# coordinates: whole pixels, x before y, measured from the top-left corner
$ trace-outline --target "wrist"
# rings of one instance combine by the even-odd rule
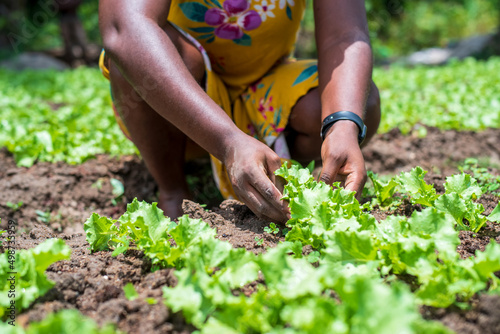
[[[233,160],[235,152],[239,150],[240,145],[248,146],[248,140],[253,138],[247,135],[236,127],[236,131],[232,131],[229,135],[225,135],[222,140],[220,144],[220,156],[213,155],[222,162],[225,163],[228,159]]]
[[[362,118],[358,115],[350,111],[340,111],[329,115],[323,120],[321,130],[321,136],[323,141],[329,133],[335,130],[331,130],[335,125],[337,129],[344,129],[348,133],[356,133],[352,126],[354,125],[358,128],[357,137],[357,141],[360,146],[364,140],[366,136],[367,127],[363,122]],[[342,126],[342,124],[336,126],[336,124],[346,122],[352,123],[351,126],[346,125]]]
[[[357,125],[351,121],[347,120],[341,120],[332,125],[325,134],[324,136],[325,140],[332,132],[338,133],[342,133],[343,138],[344,137],[351,138],[357,141],[359,133],[359,129]]]

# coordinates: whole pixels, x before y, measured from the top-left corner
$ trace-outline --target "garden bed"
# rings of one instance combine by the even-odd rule
[[[189,333],[195,329],[184,321],[182,315],[171,312],[163,303],[161,286],[174,286],[177,280],[172,269],[164,269],[151,273],[151,262],[134,250],[113,258],[110,252],[90,253],[82,224],[93,212],[117,219],[125,210],[125,204],[136,197],[150,201],[155,199],[155,185],[139,158],[128,156],[117,159],[103,155],[77,166],[60,163],[38,163],[30,168],[16,167],[13,157],[4,150],[0,152],[0,216],[4,225],[10,218],[18,222],[18,231],[22,233],[17,240],[19,248],[29,249],[51,237],[62,238],[72,249],[71,259],[53,264],[47,271],[47,277],[57,283],[55,287],[17,318],[20,324],[42,320],[48,313],[67,308],[75,308],[100,323],[113,322],[126,333]],[[397,174],[419,165],[430,171],[426,177],[427,182],[434,184],[438,192],[442,193],[446,176],[458,173],[457,167],[467,158],[474,157],[490,166],[489,173],[500,176],[500,130],[489,130],[477,133],[473,132],[442,131],[427,127],[427,136],[419,139],[417,131],[414,136],[403,136],[396,130],[376,137],[364,150],[368,169],[381,174]],[[247,207],[236,201],[228,200],[208,210],[195,202],[185,201],[182,209],[192,218],[201,218],[218,230],[217,238],[259,254],[283,240],[282,234],[274,235],[263,232],[268,223],[256,218]],[[425,318],[438,320],[458,333],[500,333],[500,296],[478,295],[470,301],[471,308],[465,311],[457,308],[439,309],[424,307],[420,311]],[[489,223],[477,233],[460,232],[461,243],[457,250],[462,258],[473,256],[476,250],[482,251],[492,239],[500,244],[500,225]],[[390,214],[410,215],[421,207],[404,201],[401,206],[389,211],[375,208],[371,213],[379,220]],[[486,194],[479,199],[487,216],[499,202],[499,196]],[[123,285],[132,282],[141,298],[131,301],[124,297]],[[113,179],[124,185],[124,194],[118,197],[113,185]],[[8,202],[23,203],[17,209],[4,204]],[[155,298],[156,304],[147,303],[144,298]],[[204,181],[201,175],[193,179]],[[244,293],[252,293],[251,286]]]

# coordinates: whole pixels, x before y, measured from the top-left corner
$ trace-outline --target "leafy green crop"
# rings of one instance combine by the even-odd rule
[[[397,127],[404,133],[410,133],[416,124],[421,124],[437,127],[441,129],[474,130],[480,130],[488,127],[495,128],[500,128],[500,99],[496,87],[500,86],[500,77],[490,74],[500,72],[500,58],[493,58],[486,62],[470,59],[460,62],[455,62],[442,67],[417,67],[413,69],[394,66],[388,69],[374,69],[374,80],[379,87],[384,110],[380,131],[385,132]]]
[[[100,153],[108,153],[116,155],[135,153],[133,146],[122,134],[114,119],[109,94],[109,85],[96,69],[82,69],[62,72],[46,71],[33,71],[13,72],[0,70],[0,147],[5,147],[13,153],[18,164],[22,166],[31,166],[36,160],[53,162],[58,161],[65,161],[69,163],[80,163]]]
[[[0,331],[4,334],[45,334],[49,333],[56,334],[109,334],[122,333],[115,330],[112,325],[107,325],[99,329],[94,321],[85,317],[76,310],[71,309],[49,314],[45,319],[39,322],[30,323],[28,329],[23,329],[20,325],[12,326],[6,323],[0,322]]]
[[[494,209],[491,213],[487,218],[488,220],[493,222],[500,223],[500,202]]]
[[[135,289],[134,285],[133,284],[129,282],[123,288],[125,296],[127,299],[132,301],[138,298],[139,296],[139,295]]]
[[[470,172],[478,182],[483,192],[487,194],[487,192],[496,194],[500,196],[500,176],[495,176],[489,173],[487,168],[483,168],[479,166],[479,161],[473,158],[465,159],[464,165],[458,167],[463,172],[471,171]]]
[[[169,238],[167,235],[167,231],[173,230],[172,233],[177,233],[175,229],[176,225],[163,215],[163,212],[157,208],[156,204],[150,205],[144,202],[139,202],[135,199],[132,203],[128,204],[126,213],[120,217],[118,221],[114,220],[94,214],[85,222],[84,226],[88,241],[91,246],[91,251],[97,251],[110,249],[114,250],[113,255],[117,255],[125,252],[132,246],[130,244],[133,240],[136,248],[144,252],[152,261],[153,265],[164,266],[175,263],[175,255],[171,256]]]
[[[22,166],[30,166],[36,161],[65,161],[69,163],[80,163],[100,153],[108,153],[114,155],[132,154],[137,151],[121,132],[115,122],[110,103],[109,85],[97,69],[81,68],[76,70],[60,72],[50,71],[34,71],[12,72],[0,69],[0,146],[14,153],[17,163]],[[374,69],[374,79],[381,91],[381,97],[384,102],[384,115],[380,129],[382,133],[398,126],[405,133],[410,133],[416,124],[423,124],[446,129],[463,129],[480,130],[488,127],[500,128],[500,99],[496,89],[500,84],[500,78],[490,74],[500,72],[500,58],[493,58],[486,62],[470,60],[435,68],[418,67],[413,69],[395,66],[388,69]]]
[[[397,180],[402,187],[411,195],[413,204],[420,204],[429,207],[433,206],[434,201],[438,198],[436,191],[433,186],[434,185],[429,185],[424,181],[424,177],[427,172],[420,167],[416,167],[410,172],[402,173]]]
[[[274,234],[274,235],[278,234],[280,230],[275,223],[270,223],[270,225],[266,227],[264,227],[264,232],[268,233],[269,234]]]
[[[286,235],[286,240],[313,246],[322,253],[322,261],[358,265],[369,263],[375,264],[376,271],[384,275],[391,274],[412,276],[416,278],[417,284],[415,293],[420,303],[438,307],[447,307],[456,301],[457,296],[464,301],[490,284],[495,288],[500,280],[493,273],[500,269],[500,245],[494,242],[490,243],[485,252],[472,259],[460,260],[455,248],[459,245],[458,233],[454,227],[456,221],[453,215],[455,207],[445,204],[443,210],[433,207],[432,202],[448,195],[454,195],[459,204],[465,199],[469,200],[479,192],[472,178],[462,175],[449,177],[446,185],[447,193],[435,199],[435,192],[423,180],[423,171],[418,168],[409,173],[405,173],[398,179],[412,181],[406,188],[416,195],[418,201],[431,204],[421,212],[414,212],[411,217],[391,216],[379,223],[370,215],[360,210],[359,205],[350,193],[342,189],[333,189],[322,183],[318,183],[304,170],[282,167],[277,173],[289,182],[285,187],[285,198],[289,201],[292,218],[288,223],[293,229]],[[482,220],[484,216],[469,213],[462,213],[471,224],[472,219]],[[492,213],[492,217],[496,218],[496,213]]]
[[[28,308],[33,301],[44,294],[53,287],[54,283],[47,279],[45,275],[45,270],[53,263],[65,259],[69,259],[72,250],[60,239],[48,239],[34,248],[27,250],[16,250],[15,255],[9,254],[9,250],[0,255],[0,318],[6,313],[11,300],[15,300],[16,309],[20,310]],[[15,289],[14,296],[11,290],[11,282],[15,282]],[[13,276],[16,279],[12,280]]]
[[[474,258],[461,260],[456,250],[459,240],[453,215],[437,208],[435,204],[441,197],[423,181],[424,171],[417,169],[398,178],[397,183],[410,179],[412,184],[407,187],[419,202],[430,204],[423,210],[414,212],[411,217],[391,216],[380,222],[362,208],[351,192],[316,182],[307,169],[284,166],[276,173],[287,181],[283,195],[289,204],[292,217],[286,225],[290,228],[285,241],[264,254],[256,255],[243,249],[235,249],[229,244],[215,238],[216,232],[205,223],[185,216],[175,223],[165,218],[156,206],[134,200],[124,215],[116,221],[95,214],[84,224],[92,250],[114,249],[115,253],[134,246],[140,249],[159,267],[175,267],[179,283],[174,287],[164,287],[165,302],[174,312],[181,311],[188,322],[199,328],[201,333],[366,333],[448,333],[442,325],[422,320],[418,310],[419,305],[445,307],[467,301],[476,292],[499,289],[499,279],[493,274],[500,269],[500,245],[492,242]],[[447,179],[446,192],[464,201],[480,195],[471,176],[458,175]],[[303,257],[303,248],[307,244],[314,248],[307,257]],[[488,218],[496,218],[500,211],[497,207]],[[246,285],[255,284],[251,294],[247,293]]]
[[[379,205],[383,207],[389,206],[393,201],[393,196],[395,191],[398,184],[393,178],[389,182],[385,183],[379,180],[377,175],[370,171],[369,170],[367,174],[373,184],[375,194]]]
[[[391,216],[379,223],[361,207],[352,192],[316,182],[307,169],[283,166],[276,174],[287,180],[283,196],[289,203],[292,218],[287,223],[286,241],[264,254],[256,255],[243,249],[235,249],[229,244],[215,238],[216,232],[205,223],[185,216],[175,223],[166,218],[156,206],[133,200],[125,214],[116,221],[93,214],[84,226],[92,250],[114,249],[115,255],[131,247],[142,250],[157,267],[175,267],[179,283],[174,287],[164,287],[165,302],[174,312],[182,311],[185,318],[203,333],[313,333],[333,332],[340,333],[383,333],[394,332],[417,333],[447,333],[446,329],[437,323],[424,321],[418,311],[418,305],[444,307],[465,302],[477,292],[498,289],[500,280],[494,274],[500,267],[500,245],[492,242],[474,258],[461,260],[456,250],[460,242],[455,227],[459,218],[467,220],[473,229],[479,227],[483,219],[497,220],[500,215],[499,206],[487,218],[474,211],[457,214],[455,210],[475,208],[473,200],[482,194],[481,189],[469,174],[450,176],[445,184],[446,194],[437,195],[435,189],[424,181],[425,172],[419,167],[388,182],[410,192],[410,200],[423,205],[426,209],[412,213],[412,217]],[[393,194],[396,187],[380,184],[379,191]],[[304,259],[302,250],[305,245],[313,246],[313,251]],[[245,291],[246,284],[257,284],[250,295]],[[476,225],[472,226],[473,219],[479,219]]]
[[[480,204],[474,202],[483,194],[483,189],[471,175],[464,173],[447,177],[445,185],[445,194],[438,195],[433,185],[427,184],[424,179],[426,172],[421,167],[416,167],[411,171],[402,173],[397,177],[392,178],[385,184],[378,180],[374,174],[369,172],[369,176],[374,185],[374,190],[377,201],[371,204],[389,204],[394,200],[393,195],[398,189],[403,193],[410,195],[410,201],[414,204],[419,204],[425,207],[435,208],[453,218],[460,230],[467,230],[478,232],[487,221],[499,222],[498,217],[493,213],[487,217],[483,215],[484,207]]]

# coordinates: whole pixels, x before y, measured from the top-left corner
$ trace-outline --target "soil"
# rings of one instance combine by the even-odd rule
[[[177,283],[173,270],[161,270],[151,273],[151,264],[141,253],[132,251],[114,258],[109,252],[90,253],[83,229],[83,222],[94,212],[116,219],[126,210],[126,203],[137,197],[141,200],[156,201],[156,186],[141,160],[134,156],[115,158],[103,155],[77,166],[60,163],[38,163],[30,168],[16,167],[13,157],[4,150],[0,150],[0,207],[1,227],[5,228],[8,218],[18,222],[17,247],[21,249],[31,248],[51,237],[63,238],[72,249],[71,259],[53,264],[47,271],[48,277],[56,283],[53,289],[17,318],[22,325],[43,319],[48,313],[67,308],[75,308],[100,323],[112,322],[125,333],[190,333],[195,329],[184,322],[183,317],[168,310],[162,302],[161,286],[173,286]],[[380,174],[393,174],[408,170],[419,165],[430,171],[426,180],[435,184],[438,192],[442,192],[446,176],[457,172],[457,166],[466,158],[475,157],[491,166],[490,173],[500,176],[500,130],[487,130],[480,133],[447,131],[443,132],[428,127],[428,137],[422,138],[401,135],[397,130],[378,136],[364,149],[368,169]],[[230,200],[219,203],[220,194],[207,195],[215,186],[207,177],[207,164],[202,161],[186,166],[193,188],[202,188],[209,191],[195,193],[197,201],[207,203],[208,207],[186,200],[183,205],[184,212],[193,218],[201,218],[218,230],[217,238],[230,242],[235,247],[243,247],[252,252],[259,253],[283,240],[282,233],[272,235],[263,232],[268,223],[257,218],[248,208],[238,201]],[[422,308],[423,317],[439,320],[458,333],[500,333],[500,296],[479,295],[474,297],[469,310]],[[500,243],[500,225],[489,222],[479,233],[460,232],[461,243],[457,250],[462,258],[467,258],[482,250],[492,240]],[[377,209],[372,212],[378,220],[394,213],[408,215],[421,208],[405,201],[395,213]],[[493,195],[483,195],[479,201],[485,208],[488,215],[498,203],[500,197]],[[131,302],[124,297],[123,286],[128,283],[133,284],[141,297]],[[110,179],[116,179],[124,185],[125,193],[119,198],[115,198]],[[7,206],[7,202],[24,203],[17,209]],[[144,298],[153,298],[157,304],[148,304]]]
[[[387,133],[375,137],[366,147],[364,153],[367,169],[382,174],[393,174],[410,170],[416,166],[420,166],[426,170],[431,171],[437,174],[448,175],[458,172],[456,167],[466,159],[472,157],[480,158],[480,161],[500,169],[500,129],[489,129],[479,133],[466,131],[461,132],[451,131],[441,131],[437,128],[427,127],[427,136],[421,139],[416,135],[402,136],[398,129],[394,129]]]

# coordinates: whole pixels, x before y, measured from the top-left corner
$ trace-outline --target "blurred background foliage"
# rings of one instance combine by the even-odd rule
[[[442,47],[455,43],[459,40],[469,36],[494,32],[500,26],[500,0],[421,0],[417,1],[403,0],[367,0],[366,5],[372,42],[376,59],[380,61],[397,57],[420,49],[437,46]],[[29,7],[33,7],[33,3],[47,2],[52,0],[2,0],[0,4],[0,56],[6,57],[12,49],[7,38],[8,33],[18,33],[29,26]],[[36,37],[30,39],[28,43],[24,43],[19,51],[44,50],[62,47],[57,15],[53,15],[45,24],[37,26]],[[313,0],[308,0],[308,9],[304,18],[296,53],[298,57],[314,57],[316,53],[314,37],[314,20],[312,8]],[[82,20],[89,42],[99,46],[100,42],[98,26],[98,0],[83,0],[79,10],[79,15]]]
[[[500,0],[421,0],[417,1],[403,0],[365,0],[372,44],[376,60],[380,61],[404,55],[421,49],[433,47],[445,47],[469,36],[494,32],[500,28]],[[308,9],[305,14],[297,52],[298,57],[311,57],[316,55],[316,50],[314,38],[314,17],[312,9],[313,0],[308,0]]]

